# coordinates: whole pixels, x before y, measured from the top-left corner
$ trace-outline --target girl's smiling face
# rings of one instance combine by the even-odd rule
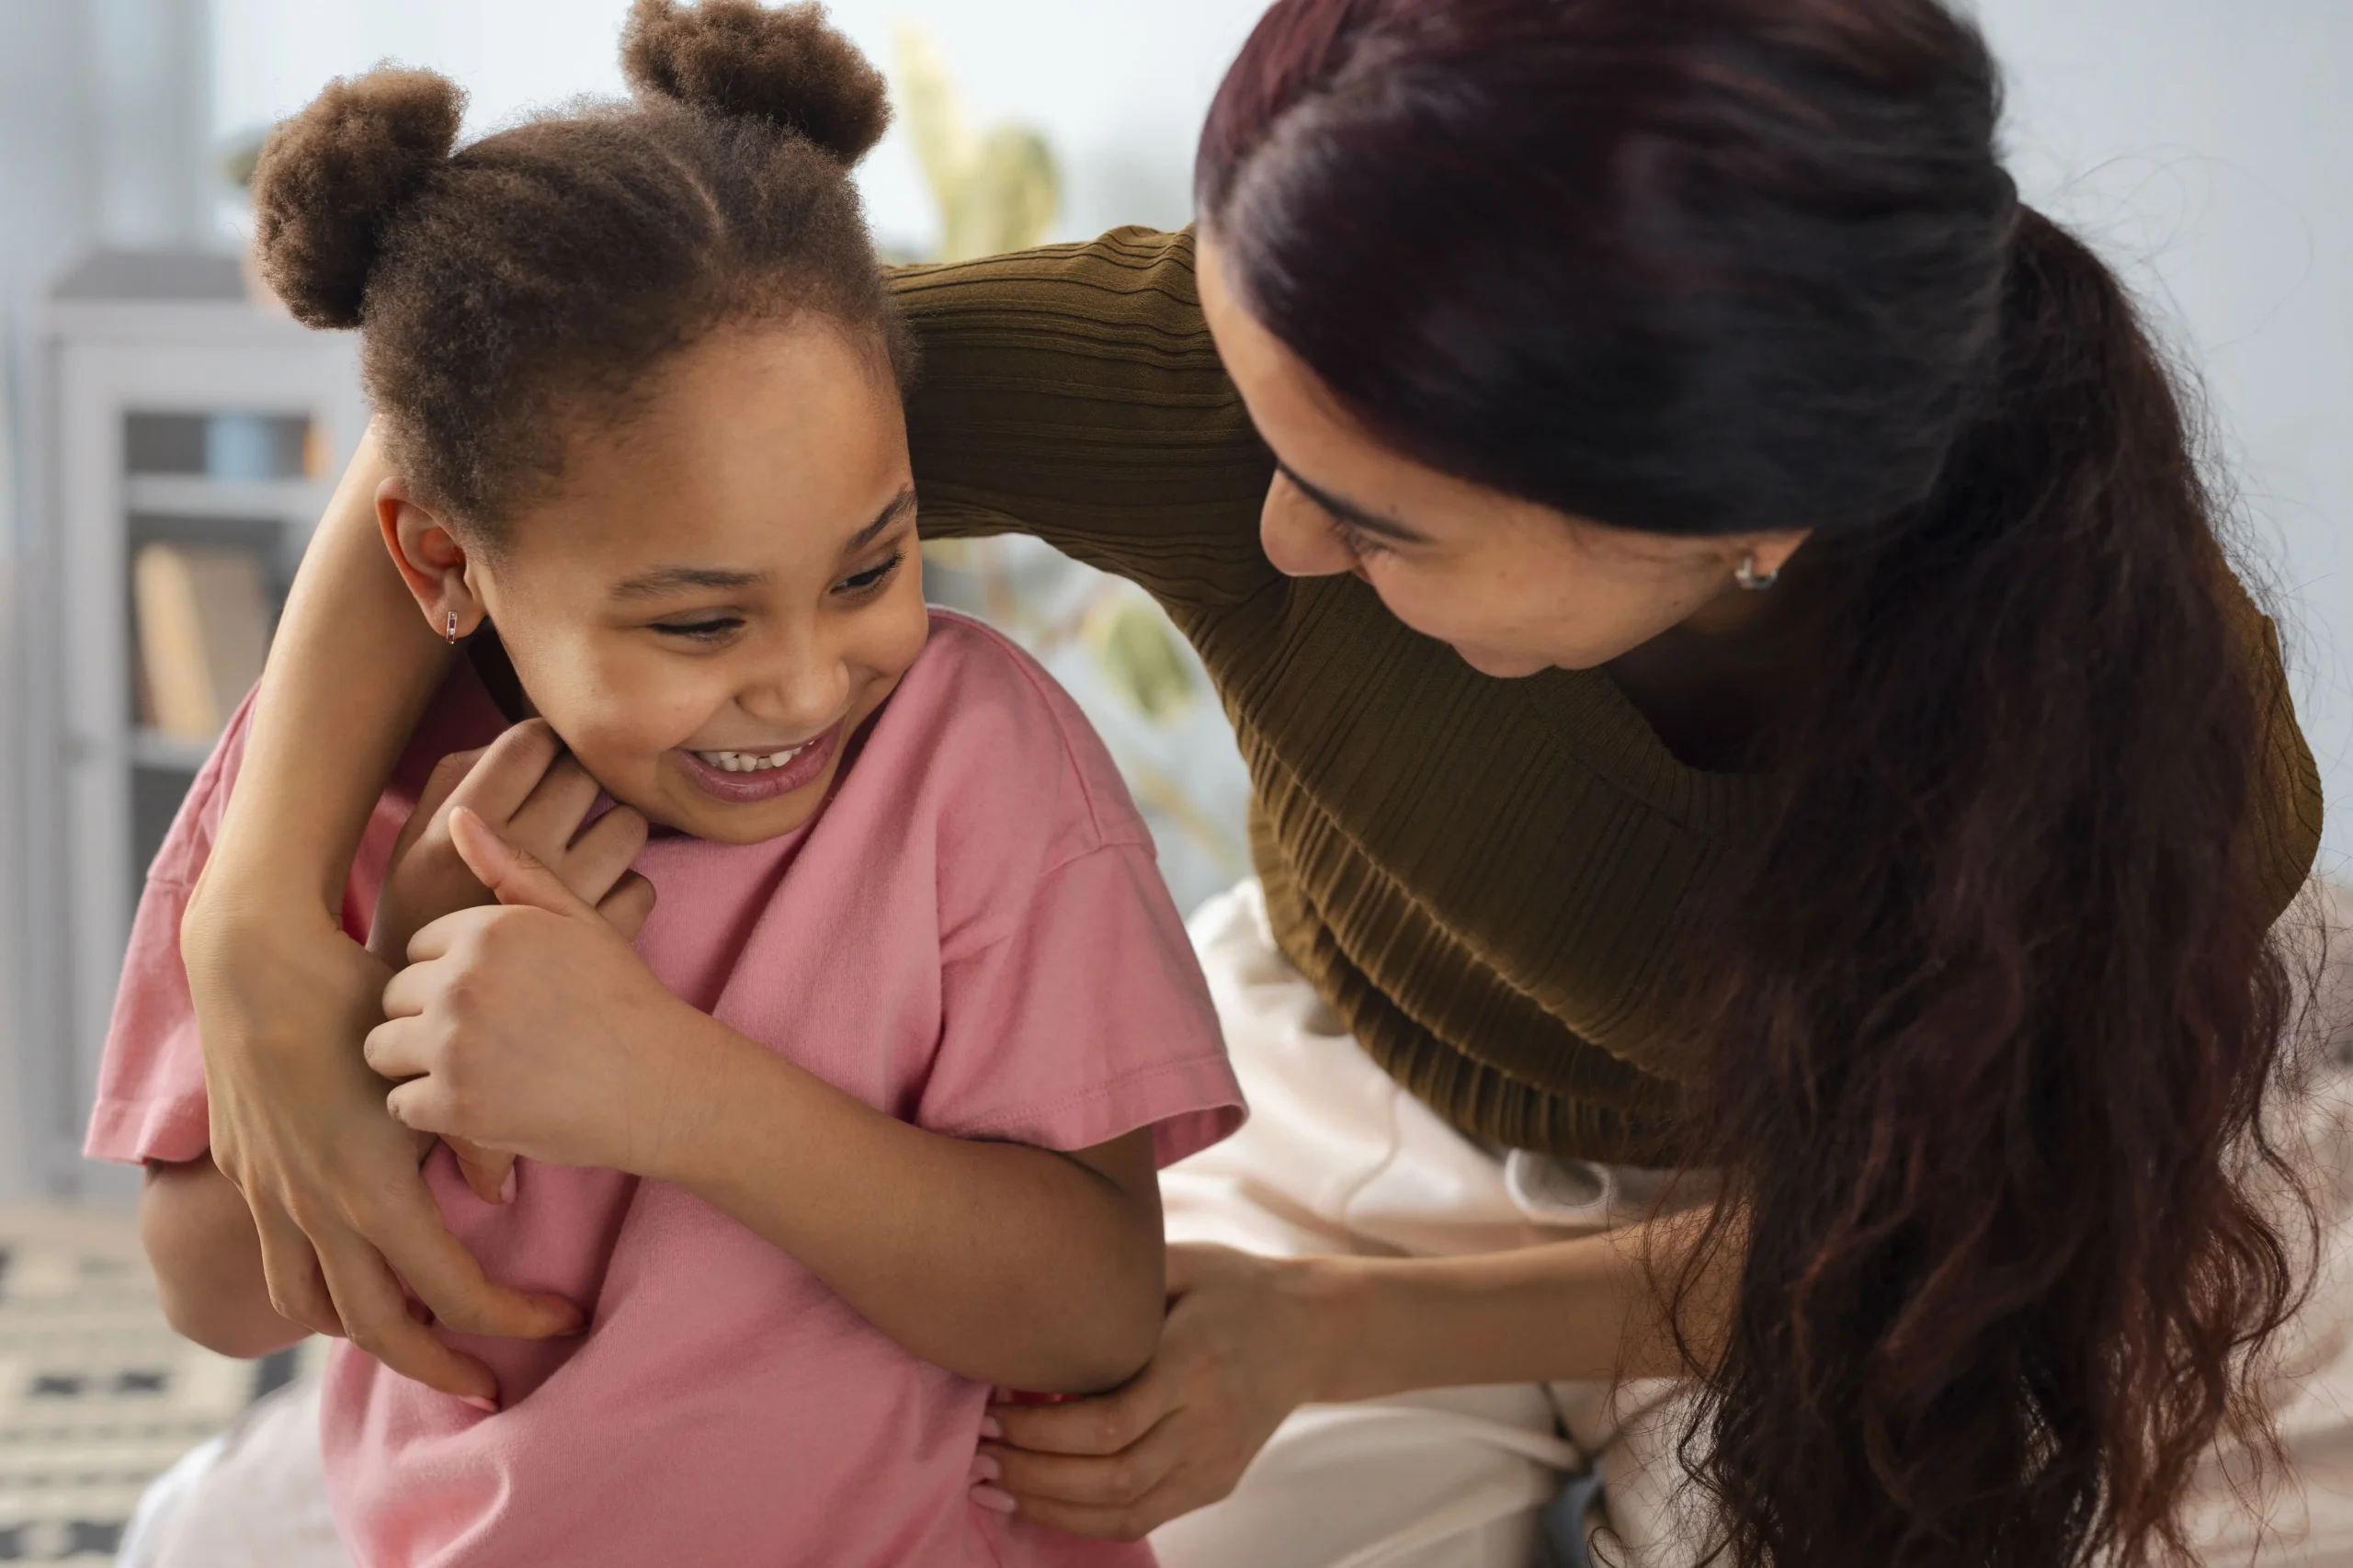
[[[804,825],[826,797],[850,744],[922,650],[928,631],[915,530],[916,506],[900,397],[880,349],[815,315],[790,322],[719,329],[668,360],[620,421],[584,426],[570,442],[557,484],[512,517],[492,542],[449,528],[391,481],[379,505],[387,541],[435,630],[494,623],[531,702],[607,791],[656,823],[712,841],[750,844]]]

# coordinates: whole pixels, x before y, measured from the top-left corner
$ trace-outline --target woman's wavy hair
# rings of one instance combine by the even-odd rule
[[[1200,145],[1198,201],[1237,296],[1383,442],[1441,471],[1612,526],[1685,536],[1813,529],[1801,559],[1829,597],[1807,682],[1759,747],[1772,804],[1707,879],[1682,973],[1710,1069],[1689,1088],[1689,1146],[1729,1187],[1701,1247],[1661,1282],[1705,1381],[1682,1451],[1716,1522],[1716,1556],[1745,1568],[2040,1568],[2183,1558],[2182,1503],[2202,1455],[2226,1436],[2271,1452],[2255,1357],[2298,1298],[2295,1186],[2260,1120],[2294,1012],[2288,964],[2270,930],[2304,866],[2317,812],[2278,804],[2302,765],[2270,637],[2231,572],[2177,387],[2117,280],[2086,246],[2021,203],[1998,157],[1999,78],[1979,33],[1936,0],[1282,0],[1227,78]],[[1711,1266],[1737,1278],[1728,1326],[1698,1325]]]

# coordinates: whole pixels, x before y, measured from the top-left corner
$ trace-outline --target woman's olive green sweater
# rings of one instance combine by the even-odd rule
[[[1273,465],[1222,368],[1198,307],[1190,236],[1124,230],[1090,244],[899,273],[896,288],[925,356],[909,414],[926,531],[942,535],[1025,531],[1150,590],[1196,645],[1221,691],[1254,781],[1253,844],[1279,941],[1381,1065],[1463,1131],[1504,1144],[1606,1161],[1667,1161],[1674,1081],[1692,1061],[1675,1030],[1669,966],[1680,914],[1755,783],[1680,765],[1604,674],[1555,672],[1518,682],[1481,677],[1447,647],[1404,628],[1355,577],[1287,580],[1261,554],[1256,526]],[[2283,907],[2317,852],[2318,776],[2290,716],[2278,729],[2273,846]]]

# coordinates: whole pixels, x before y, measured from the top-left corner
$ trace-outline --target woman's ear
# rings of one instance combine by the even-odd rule
[[[433,630],[453,641],[480,628],[487,613],[470,579],[467,550],[436,512],[413,499],[405,480],[394,477],[381,483],[376,500],[380,528],[387,549]]]
[[[1744,551],[1753,562],[1756,574],[1768,580],[1777,577],[1811,538],[1811,530],[1788,530],[1768,534],[1751,536],[1744,541]]]

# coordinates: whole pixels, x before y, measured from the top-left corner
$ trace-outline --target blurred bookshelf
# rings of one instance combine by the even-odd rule
[[[40,349],[33,529],[26,542],[23,844],[26,1076],[46,1138],[39,1176],[51,1193],[110,1196],[130,1178],[84,1165],[77,1153],[133,908],[147,869],[221,730],[255,678],[310,531],[366,422],[351,338],[309,332],[252,295],[236,256],[189,255],[98,256],[72,271],[52,293]]]

